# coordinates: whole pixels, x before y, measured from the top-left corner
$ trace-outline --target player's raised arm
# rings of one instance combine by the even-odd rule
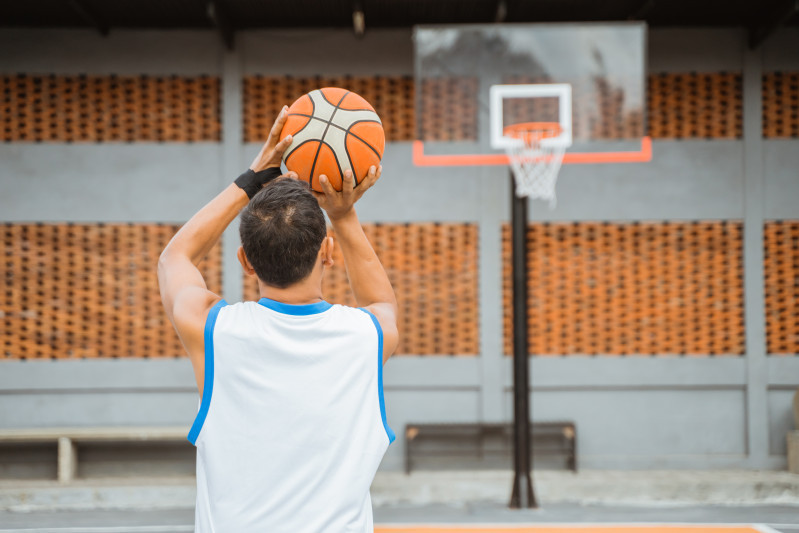
[[[364,180],[355,187],[352,171],[345,172],[341,191],[336,191],[325,175],[319,178],[324,193],[314,193],[322,207],[327,213],[335,233],[336,240],[341,248],[349,281],[358,306],[366,308],[376,316],[382,328],[384,345],[383,360],[386,361],[395,350],[398,343],[397,316],[397,303],[393,288],[384,269],[361,227],[354,206],[358,200],[380,177],[383,168],[372,166]]]
[[[161,297],[166,313],[176,330],[193,363],[200,388],[202,383],[204,344],[203,330],[208,312],[221,297],[208,290],[198,266],[228,226],[266,182],[280,175],[280,165],[283,153],[292,140],[290,135],[278,143],[280,132],[286,120],[285,107],[275,122],[268,139],[248,170],[201,209],[176,233],[160,255],[157,270]]]

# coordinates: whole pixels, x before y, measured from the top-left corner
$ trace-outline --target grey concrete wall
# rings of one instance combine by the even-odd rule
[[[593,468],[783,468],[785,461],[784,434],[790,424],[790,394],[799,384],[799,358],[766,356],[762,315],[762,250],[757,251],[757,235],[766,219],[799,219],[799,141],[759,139],[758,126],[758,72],[799,69],[799,34],[793,30],[779,32],[756,53],[746,51],[744,31],[719,29],[650,30],[649,70],[653,72],[744,72],[746,93],[746,137],[741,140],[655,141],[651,164],[564,166],[558,184],[558,207],[551,211],[538,201],[530,204],[530,220],[739,220],[749,228],[745,262],[754,279],[747,279],[746,301],[761,299],[746,321],[750,335],[746,357],[655,358],[583,357],[533,358],[531,371],[534,419],[561,418],[577,421],[581,465]],[[0,221],[183,221],[250,162],[259,146],[241,143],[240,78],[251,74],[412,75],[411,31],[371,31],[360,41],[346,31],[256,31],[237,34],[238,50],[225,53],[213,32],[115,32],[106,40],[91,32],[0,30],[0,47],[15,53],[0,55],[0,72],[60,73],[209,74],[222,76],[224,137],[222,143],[172,144],[0,144]],[[402,430],[407,422],[508,421],[512,417],[510,360],[502,354],[500,227],[510,218],[508,170],[501,167],[419,168],[412,165],[410,142],[387,145],[382,182],[365,197],[358,210],[364,222],[462,221],[480,224],[480,357],[397,357],[387,364],[385,374],[388,420],[400,437],[388,452],[382,468],[402,468]],[[37,361],[0,363],[0,426],[190,424],[198,405],[189,361],[183,360]],[[231,252],[237,245],[234,231],[225,233],[224,296],[233,301],[241,296],[240,274]]]

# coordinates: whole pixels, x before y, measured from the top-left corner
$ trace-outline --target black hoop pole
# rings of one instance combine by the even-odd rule
[[[516,196],[514,176],[511,171],[511,216],[513,323],[514,393],[514,481],[509,507],[516,509],[538,507],[532,484],[532,465],[530,431],[530,403],[528,370],[529,356],[527,333],[527,240],[526,235],[528,198]]]

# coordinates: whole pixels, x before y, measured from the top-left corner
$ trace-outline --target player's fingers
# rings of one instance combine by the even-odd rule
[[[319,182],[322,188],[325,195],[330,197],[335,196],[336,192],[326,175],[319,175]]]
[[[358,201],[364,194],[374,183],[376,179],[375,175],[377,171],[375,167],[371,166],[367,174],[361,181],[358,185],[354,192],[354,198],[353,203]]]
[[[377,180],[382,172],[382,166],[377,167],[375,166],[371,166],[366,176],[362,182],[360,186],[363,187],[362,191],[364,192],[372,186]]]
[[[277,138],[278,139],[287,119],[288,113],[288,107],[284,105],[274,123],[270,131],[269,137],[267,142],[277,142]]]
[[[352,192],[355,187],[353,172],[350,170],[346,170],[343,175],[342,186],[342,192],[348,195]]]
[[[286,177],[292,179],[299,179],[299,177],[297,173],[293,171],[288,171],[287,173],[282,176],[282,177]]]
[[[383,166],[379,164],[375,170],[374,176],[371,182],[372,185],[378,181],[382,174]]]
[[[292,135],[288,135],[276,145],[270,158],[270,160],[272,163],[281,161],[284,153],[290,145],[293,139]]]

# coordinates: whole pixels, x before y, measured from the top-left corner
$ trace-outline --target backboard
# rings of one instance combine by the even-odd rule
[[[506,134],[508,127],[522,123],[546,123],[559,125],[559,134],[545,142],[567,147],[563,164],[644,162],[651,160],[651,143],[645,135],[646,108],[645,95],[646,26],[642,23],[535,24],[505,24],[418,26],[414,29],[417,139],[414,145],[414,163],[421,166],[509,165],[503,149],[518,140]]]

